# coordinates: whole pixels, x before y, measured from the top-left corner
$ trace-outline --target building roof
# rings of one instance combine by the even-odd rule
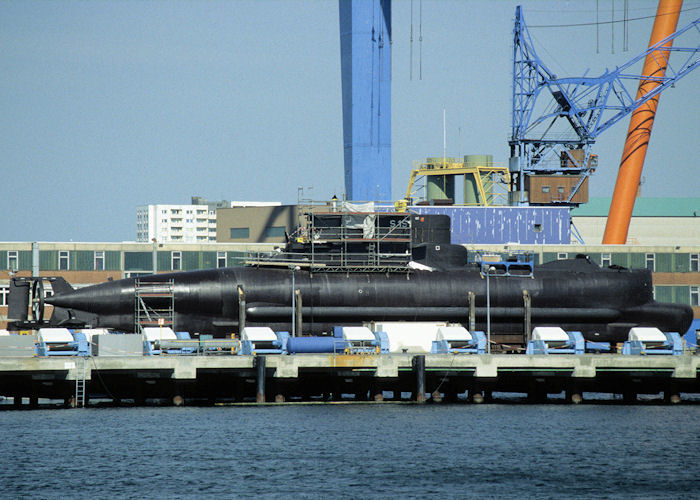
[[[700,198],[662,198],[642,197],[636,199],[633,214],[634,217],[700,217]],[[611,197],[599,198],[589,198],[589,202],[578,207],[572,210],[571,215],[574,217],[607,217],[611,201]]]

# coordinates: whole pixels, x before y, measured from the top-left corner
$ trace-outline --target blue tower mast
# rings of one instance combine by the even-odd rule
[[[342,93],[345,187],[347,199],[358,201],[391,200],[391,0],[339,0]]]

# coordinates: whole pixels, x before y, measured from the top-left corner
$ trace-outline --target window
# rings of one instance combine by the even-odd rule
[[[227,267],[227,253],[224,251],[221,251],[217,252],[217,266],[218,268],[222,268]]]
[[[690,254],[690,272],[700,272],[700,254]]]
[[[542,224],[538,223],[534,223],[533,227],[533,231],[536,233],[538,233],[542,232]]]
[[[69,251],[59,251],[59,261],[58,266],[59,270],[69,270]]]
[[[9,286],[0,286],[0,306],[8,306]]]
[[[690,289],[690,305],[693,306],[700,306],[700,287],[698,286],[691,286]]]
[[[605,253],[601,254],[601,266],[604,267],[609,267],[611,264],[611,254],[609,253]]]
[[[248,227],[244,227],[246,228],[230,228],[230,238],[233,239],[248,239],[250,236],[250,232]]]
[[[179,251],[172,251],[171,254],[171,269],[174,270],[181,270],[182,265],[182,261],[181,252]]]
[[[542,186],[542,192],[545,193],[549,193],[550,191],[550,186]]]
[[[19,266],[18,265],[18,251],[8,251],[7,258],[7,269],[13,271],[14,271],[18,270]]]
[[[564,187],[563,186],[559,186],[557,189],[558,193],[564,193],[565,191]]]
[[[103,251],[95,251],[94,254],[94,270],[101,271],[105,270],[105,252]]]
[[[568,254],[566,253],[558,253],[557,256],[557,260],[564,260],[568,258]]]
[[[264,232],[264,236],[268,238],[281,237],[285,235],[286,230],[286,226],[266,226]]]
[[[645,265],[646,269],[653,271],[655,270],[655,254],[651,253],[647,253],[646,255],[645,253]]]

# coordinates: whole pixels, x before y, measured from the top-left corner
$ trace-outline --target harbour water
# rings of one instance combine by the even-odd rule
[[[1,498],[188,498],[192,497],[337,498],[495,497],[502,498],[698,498],[697,465],[700,454],[700,405],[691,403],[673,406],[657,404],[626,405],[604,403],[579,405],[555,404],[414,405],[410,404],[325,404],[262,406],[95,408],[67,410],[0,411]]]

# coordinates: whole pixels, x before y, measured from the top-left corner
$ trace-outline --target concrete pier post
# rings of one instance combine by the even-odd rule
[[[301,290],[297,289],[295,292],[296,310],[295,308],[296,319],[295,317],[296,325],[296,331],[297,335],[301,336],[303,331],[303,327],[302,320],[303,317],[302,312],[302,297]]]
[[[32,277],[40,277],[40,251],[38,242],[32,242]]]
[[[475,309],[475,295],[471,290],[468,293],[469,317],[469,331],[472,332],[476,330]]]
[[[583,400],[582,395],[580,389],[574,387],[566,390],[566,400],[573,404],[580,404]]]
[[[473,403],[476,404],[480,404],[484,402],[484,397],[481,391],[476,391],[470,390],[468,393],[468,400]]]
[[[425,392],[426,394],[425,373],[425,355],[418,355],[413,358],[413,364],[414,370],[416,374],[416,388],[415,401],[419,403],[425,403],[426,399]]]
[[[257,379],[256,402],[259,403],[265,403],[265,384],[266,356],[257,356],[255,359],[255,363]]]
[[[524,327],[523,336],[524,344],[526,347],[531,339],[531,296],[527,290],[523,290],[524,314]]]
[[[285,394],[287,393],[286,383],[278,378],[273,378],[272,383],[274,398],[274,403],[284,403],[286,400]]]
[[[370,392],[369,390],[371,400],[376,402],[380,402],[384,400],[382,385],[379,381],[375,380],[370,383]]]
[[[246,304],[245,293],[242,286],[238,286],[239,306],[238,315],[239,333],[245,328],[246,316]]]
[[[669,404],[677,404],[681,402],[681,400],[680,395],[678,390],[672,388],[663,392],[664,399],[664,403],[665,402]]]

